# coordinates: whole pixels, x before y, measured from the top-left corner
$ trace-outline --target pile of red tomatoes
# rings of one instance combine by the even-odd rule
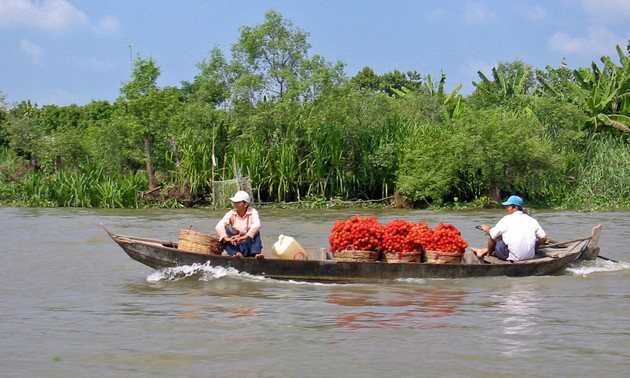
[[[462,239],[460,231],[453,225],[444,223],[439,223],[433,230],[433,234],[431,240],[426,242],[425,249],[430,250],[446,252],[459,252],[464,253],[466,248],[468,247],[468,243]]]
[[[433,230],[424,222],[417,223],[401,219],[393,220],[383,226],[373,217],[358,215],[348,220],[335,222],[329,240],[331,251],[339,251],[349,249],[368,251],[391,252],[417,252],[425,250],[430,250],[446,252],[458,252],[463,253],[469,244],[462,239],[460,231],[452,224],[440,223]]]
[[[340,251],[348,249],[352,249],[366,251],[381,251],[384,227],[373,217],[364,217],[358,215],[346,221],[338,221],[333,225],[332,232],[329,238],[330,249],[333,251]]]

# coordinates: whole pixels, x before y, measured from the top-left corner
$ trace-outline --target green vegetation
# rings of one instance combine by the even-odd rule
[[[530,203],[557,208],[592,209],[630,207],[630,149],[630,58],[618,46],[619,65],[609,57],[602,57],[603,66],[593,63],[590,67],[571,70],[564,67],[536,69],[521,61],[499,63],[489,78],[480,72],[475,91],[466,97],[458,93],[461,85],[447,93],[445,73],[436,81],[415,71],[377,74],[368,66],[352,77],[346,76],[342,62],[327,62],[323,56],[309,56],[308,34],[277,13],[269,10],[262,24],[244,27],[228,58],[216,46],[198,66],[198,76],[178,87],[158,87],[160,68],[152,58],[137,57],[130,80],[122,84],[117,101],[94,101],[84,106],[38,106],[27,100],[10,106],[0,91],[0,203],[15,206],[139,207],[150,206],[203,206],[212,203],[213,182],[244,176],[251,180],[255,197],[266,206],[294,206],[324,208],[355,206],[398,206],[442,208],[487,207],[514,192],[525,196]]]

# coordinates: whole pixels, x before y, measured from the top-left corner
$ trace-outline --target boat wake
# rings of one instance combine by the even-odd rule
[[[424,284],[426,283],[426,279],[420,278],[400,278],[395,280],[397,282],[411,284]]]
[[[201,281],[210,281],[226,277],[235,277],[246,278],[254,280],[261,280],[265,279],[264,277],[254,276],[247,273],[243,273],[231,267],[218,267],[210,266],[208,262],[204,264],[197,264],[158,269],[159,270],[151,274],[147,277],[147,282],[170,281],[177,281],[186,279],[195,278]]]
[[[578,275],[583,276],[588,275],[593,273],[608,272],[613,272],[626,270],[630,269],[630,263],[622,262],[616,262],[608,261],[598,260],[594,262],[584,262],[577,265],[569,266],[566,270],[568,274],[574,275]]]

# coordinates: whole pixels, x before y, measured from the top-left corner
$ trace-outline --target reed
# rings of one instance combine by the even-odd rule
[[[334,99],[335,106],[325,102],[316,104],[311,107],[281,104],[276,105],[264,104],[264,114],[234,120],[245,132],[232,138],[226,147],[220,172],[224,179],[231,178],[239,170],[254,182],[255,190],[263,197],[273,201],[293,201],[310,196],[321,198],[364,199],[388,196],[394,187],[400,142],[406,136],[411,123],[394,114],[387,98],[377,94],[356,94]]]
[[[566,203],[570,206],[585,209],[598,209],[608,207],[630,208],[630,159],[630,150],[624,137],[603,137],[596,135],[591,138],[587,146],[584,163],[577,167],[578,178],[574,190],[567,192],[565,198]]]
[[[184,145],[177,151],[181,154],[179,164],[175,169],[174,183],[182,189],[186,188],[193,193],[203,193],[207,191],[212,180],[212,150],[211,145],[204,143],[190,135],[184,135]]]
[[[31,172],[24,177],[20,183],[16,185],[10,195],[14,202],[21,205],[35,207],[63,207],[136,208],[140,206],[140,194],[146,187],[146,181],[142,176],[132,175],[118,179],[105,176],[99,169],[88,173],[84,173],[68,171],[59,171],[53,175],[46,175],[36,172]]]
[[[305,157],[303,166],[304,172],[305,189],[305,194],[327,198],[345,193],[346,188],[345,186],[343,137],[342,128],[337,124],[325,124],[320,127],[311,127],[307,128],[305,133],[307,144],[310,148]]]
[[[51,205],[46,206],[44,203],[44,199],[49,196],[45,193],[46,188],[41,183],[41,175],[35,174],[27,174],[21,181],[21,182],[12,186],[9,195],[14,203],[26,206],[51,207]]]

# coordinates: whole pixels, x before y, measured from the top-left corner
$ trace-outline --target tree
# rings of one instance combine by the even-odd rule
[[[128,126],[140,133],[145,157],[146,169],[150,192],[157,189],[154,162],[154,155],[153,150],[157,141],[166,146],[166,131],[170,115],[174,113],[179,94],[177,89],[173,88],[160,89],[157,85],[157,80],[160,74],[160,69],[152,58],[144,59],[138,57],[135,61],[131,80],[125,83],[121,89],[121,96],[118,101],[126,108],[129,117]],[[162,153],[157,156],[164,156]]]
[[[372,68],[366,66],[353,77],[350,79],[350,83],[360,89],[366,89],[372,91],[376,91],[380,89],[381,78],[374,72]]]
[[[47,132],[60,131],[77,128],[79,124],[81,116],[81,108],[77,105],[73,104],[68,106],[46,105],[42,107],[39,113],[38,122],[39,127]]]
[[[397,89],[399,91],[405,89],[411,91],[417,91],[420,87],[422,81],[419,73],[415,71],[409,71],[405,74],[398,70],[393,70],[395,71],[388,72],[380,76],[380,89],[392,97]]]
[[[311,58],[306,58],[302,60],[295,81],[290,83],[293,90],[290,97],[300,101],[304,104],[314,102],[321,96],[339,88],[347,82],[344,72],[345,65],[339,61],[333,64],[327,61],[320,55],[315,55]]]
[[[402,158],[398,173],[398,190],[411,200],[440,204],[455,197],[465,200],[475,199],[480,196],[489,196],[498,202],[504,193],[528,193],[557,170],[559,162],[556,154],[552,153],[551,144],[542,137],[543,129],[534,116],[496,108],[482,110],[466,109],[460,118],[455,119],[446,124],[427,123],[419,126],[404,140]]]
[[[0,90],[0,147],[6,147],[8,144],[8,133],[6,129],[6,124],[9,118],[9,105],[6,101],[6,94]]]
[[[193,101],[209,104],[213,106],[217,106],[228,100],[230,93],[230,87],[233,81],[228,64],[223,54],[219,48],[215,47],[210,52],[208,58],[197,64],[199,72],[195,77],[193,82],[182,81],[182,92],[186,95]]]
[[[8,111],[9,109],[9,104],[6,100],[7,96],[4,92],[0,90],[0,112],[1,110]]]
[[[44,137],[44,133],[37,125],[37,118],[39,114],[39,110],[37,104],[33,104],[29,101],[22,101],[10,110],[6,127],[6,131],[9,148],[14,151],[16,155],[29,161],[33,168],[39,168],[38,149]]]
[[[47,105],[43,106],[39,112],[36,122],[37,128],[43,132],[43,137],[39,144],[37,153],[39,160],[39,164],[43,170],[50,172],[54,172],[59,170],[64,167],[71,167],[77,170],[89,160],[89,155],[85,148],[83,136],[85,130],[80,128],[80,123],[82,115],[82,108],[76,104],[72,104],[67,106]]]
[[[236,73],[237,78],[235,83],[236,95],[253,103],[263,100],[281,100],[290,89],[290,83],[294,81],[302,61],[307,55],[307,50],[311,47],[307,40],[309,34],[293,26],[292,22],[286,19],[278,12],[271,10],[265,13],[265,23],[252,27],[246,26],[242,28],[238,42],[232,46],[233,62],[232,70]]]

